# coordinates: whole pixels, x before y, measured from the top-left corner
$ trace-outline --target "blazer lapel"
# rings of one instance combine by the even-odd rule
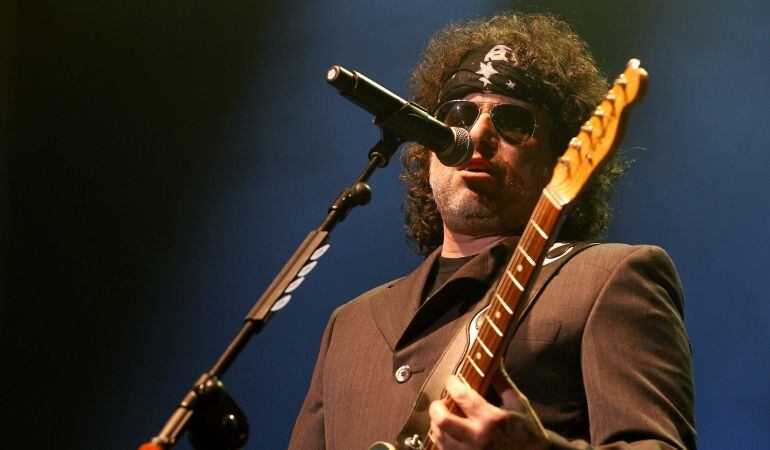
[[[370,305],[373,320],[391,351],[395,351],[396,345],[402,334],[412,320],[420,305],[423,291],[431,268],[440,255],[441,247],[429,255],[417,269],[405,277],[383,286],[374,293]]]

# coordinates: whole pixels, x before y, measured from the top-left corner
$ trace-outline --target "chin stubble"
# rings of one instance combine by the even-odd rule
[[[537,197],[535,190],[527,188],[515,174],[508,172],[505,176],[505,183],[491,194],[485,194],[470,190],[463,190],[462,194],[454,192],[451,186],[451,177],[443,177],[439,180],[431,179],[431,186],[438,209],[447,227],[454,231],[470,234],[482,235],[505,234],[519,227],[526,218]]]

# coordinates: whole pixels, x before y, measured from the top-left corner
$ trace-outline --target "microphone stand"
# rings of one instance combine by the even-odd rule
[[[248,439],[249,429],[245,414],[228,394],[221,380],[227,371],[253,335],[261,331],[274,312],[283,308],[289,301],[292,295],[329,247],[327,242],[334,227],[345,218],[353,207],[367,204],[371,198],[371,188],[365,183],[376,169],[387,166],[399,146],[405,141],[399,132],[403,118],[397,113],[378,124],[381,129],[381,138],[369,152],[369,162],[352,185],[341,192],[329,209],[326,218],[318,228],[310,232],[244,319],[243,326],[210,370],[202,374],[183,397],[158,435],[140,446],[140,450],[165,450],[173,447],[185,430],[190,430],[190,439],[194,447],[200,449],[235,449],[243,447]]]

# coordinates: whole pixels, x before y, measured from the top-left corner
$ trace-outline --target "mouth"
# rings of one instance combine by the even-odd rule
[[[462,166],[457,170],[468,173],[473,174],[479,174],[494,175],[494,168],[490,162],[485,159],[477,157],[473,157],[469,162]]]

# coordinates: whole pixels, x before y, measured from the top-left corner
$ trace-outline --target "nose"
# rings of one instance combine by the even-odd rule
[[[492,122],[491,117],[488,111],[481,111],[479,116],[473,125],[469,130],[469,134],[474,144],[475,150],[482,157],[488,160],[496,155],[499,138]]]

